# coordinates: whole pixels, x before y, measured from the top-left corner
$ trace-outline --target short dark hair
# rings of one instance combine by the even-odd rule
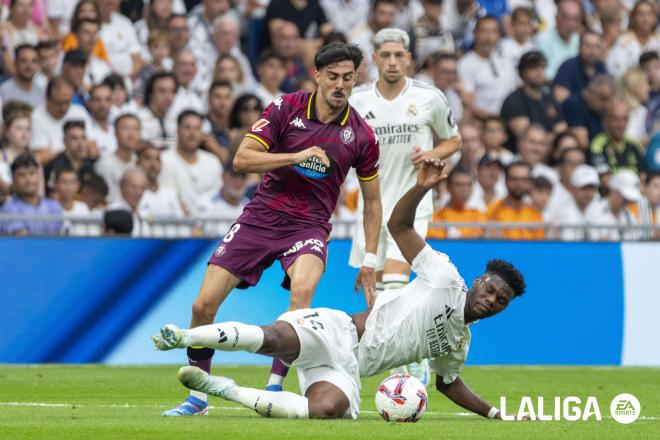
[[[238,96],[234,102],[230,115],[229,120],[230,118],[229,128],[241,128],[240,118],[240,114],[247,103],[253,100],[257,102],[260,113],[263,109],[263,105],[260,100],[256,95],[249,93],[245,93]]]
[[[178,90],[178,82],[173,72],[157,72],[151,76],[146,85],[145,89],[144,98],[144,102],[145,106],[149,106],[151,98],[152,97],[156,82],[163,79],[168,78],[173,79],[175,86],[175,91]]]
[[[564,148],[566,149],[562,150],[559,156],[558,160],[558,164],[562,164],[566,159],[567,154],[571,152],[577,151],[581,153],[585,156],[585,160],[586,158],[586,154],[584,150],[577,146],[573,146],[575,147]]]
[[[271,49],[266,49],[261,52],[261,53],[259,57],[258,64],[259,65],[263,64],[273,59],[277,60],[283,63],[285,62],[284,58],[278,53],[275,51]]]
[[[184,14],[178,14],[174,13],[167,18],[167,25],[169,25],[172,20],[179,18],[185,19],[187,24],[187,16]]]
[[[102,82],[102,84],[108,85],[111,89],[113,89],[118,86],[124,89],[125,90],[127,90],[124,80],[121,75],[114,73],[107,75]]]
[[[73,173],[80,181],[80,179],[77,172],[70,166],[66,165],[55,169],[55,183],[63,174],[68,173]]]
[[[57,76],[51,79],[50,79],[47,85],[46,92],[46,97],[47,99],[51,98],[52,93],[55,88],[63,86],[69,87],[73,91],[77,90],[76,89],[75,85],[68,80],[60,76]]]
[[[93,96],[96,91],[102,88],[108,88],[112,93],[112,87],[108,84],[102,82],[91,86],[93,87],[90,88],[89,95],[90,97]]]
[[[35,156],[29,153],[25,153],[20,155],[12,162],[11,167],[11,172],[13,176],[16,172],[16,171],[23,168],[40,167]]]
[[[204,119],[204,116],[195,110],[189,109],[186,110],[182,111],[177,118],[177,127],[180,127],[184,119],[192,116],[197,118],[201,121],[205,120]]]
[[[137,121],[140,126],[141,122],[138,116],[132,113],[124,113],[126,114],[122,114],[115,119],[114,124],[115,131],[117,131],[120,123],[124,120],[127,119],[132,119]]]
[[[30,44],[21,44],[14,49],[14,59],[18,59],[21,52],[25,50],[31,50],[38,54],[38,52],[35,46]]]
[[[490,20],[495,21],[499,29],[500,23],[500,21],[497,16],[489,14],[486,15],[477,19],[474,30],[477,31],[482,23]],[[501,34],[501,30],[500,28],[500,32]]]
[[[110,210],[105,212],[103,218],[103,224],[105,232],[112,232],[116,234],[131,234],[133,227],[133,219],[131,213],[126,210]]]
[[[524,167],[528,169],[530,173],[532,172],[533,168],[529,162],[522,160],[515,160],[508,164],[505,168],[505,178],[509,178],[510,170],[516,167]]]
[[[539,176],[534,177],[532,181],[534,189],[545,189],[552,190],[553,186],[552,182],[546,177],[542,175],[537,175]]]
[[[216,80],[214,81],[213,81],[209,88],[208,94],[210,95],[217,88],[227,88],[231,90],[233,93],[233,88],[232,84],[228,81],[224,80]]]
[[[534,19],[535,15],[534,9],[529,7],[520,6],[513,9],[511,16],[512,21],[517,21],[521,15],[522,16],[532,19]]]
[[[645,178],[645,182],[644,180],[645,185],[651,184],[650,183],[651,181],[656,178],[660,178],[660,173],[659,171],[655,171],[653,172],[648,172]]]
[[[490,123],[496,123],[500,124],[506,131],[506,124],[503,118],[499,116],[489,116],[484,119],[483,124],[484,128]]]
[[[532,50],[523,54],[520,59],[518,63],[518,72],[521,77],[524,72],[529,69],[540,67],[545,67],[547,64],[547,60],[545,56],[542,52],[536,50]]]
[[[510,263],[506,261],[498,259],[488,260],[486,267],[486,273],[490,273],[498,276],[510,286],[514,293],[514,297],[523,295],[526,289],[526,284],[522,273]]]
[[[108,196],[109,190],[108,185],[102,177],[97,174],[93,173],[87,173],[83,176],[83,180],[81,183],[81,189],[88,188],[95,192],[99,194],[104,198]]]
[[[72,119],[66,121],[63,126],[63,135],[67,135],[69,130],[76,128],[85,129],[85,121],[81,119]]]
[[[457,56],[453,53],[441,51],[432,54],[429,58],[431,59],[431,64],[436,65],[442,61],[448,60],[457,61]]]
[[[352,61],[354,65],[355,70],[357,70],[362,62],[363,56],[362,50],[356,44],[331,43],[331,44],[321,47],[316,54],[314,62],[317,70],[320,70],[328,65],[342,61]]]
[[[471,170],[467,167],[461,164],[459,164],[451,170],[447,177],[447,185],[450,185],[456,177],[456,176],[461,175],[466,175],[470,177],[471,179],[473,178],[473,174]]]
[[[58,49],[59,45],[59,41],[50,40],[46,40],[38,43],[35,47],[35,49],[39,52],[43,50],[56,49]]]
[[[92,24],[100,27],[100,21],[99,19],[95,20],[87,18],[82,18],[75,21],[74,22],[71,31],[75,34],[77,34],[80,30],[83,24]]]
[[[374,0],[372,4],[371,9],[372,11],[376,9],[380,4],[387,4],[392,5],[398,8],[399,4],[397,0]]]
[[[641,54],[639,58],[639,65],[643,67],[643,65],[648,63],[652,61],[655,61],[660,60],[660,56],[658,52],[653,50],[651,51],[647,51]]]

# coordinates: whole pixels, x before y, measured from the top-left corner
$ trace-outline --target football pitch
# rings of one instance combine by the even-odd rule
[[[467,367],[461,376],[469,386],[493,405],[500,406],[500,396],[506,396],[508,413],[516,413],[523,396],[531,396],[535,404],[539,395],[545,397],[545,414],[554,414],[554,396],[576,396],[582,400],[582,410],[588,396],[596,396],[603,421],[539,421],[511,422],[491,421],[467,413],[433,389],[429,389],[429,406],[422,420],[415,424],[385,423],[375,411],[374,396],[378,384],[384,375],[363,380],[362,409],[359,420],[279,420],[262,418],[252,411],[213,397],[209,417],[163,418],[160,413],[178,403],[187,393],[176,379],[177,366],[141,366],[119,367],[92,365],[69,366],[48,365],[43,366],[0,366],[0,439],[159,439],[256,439],[260,440],[285,439],[425,439],[474,438],[523,439],[532,438],[627,439],[660,438],[660,369],[564,367]],[[612,398],[621,393],[632,393],[641,402],[641,417],[632,424],[622,425],[612,419],[609,408]],[[268,367],[215,366],[214,373],[230,376],[243,386],[262,387],[268,375]],[[287,389],[298,392],[297,380],[292,373],[287,380]]]

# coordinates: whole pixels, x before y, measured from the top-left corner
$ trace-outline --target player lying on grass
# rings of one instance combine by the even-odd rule
[[[183,367],[179,372],[179,380],[189,388],[237,402],[267,417],[294,418],[356,418],[359,412],[360,376],[369,376],[428,357],[432,369],[436,374],[436,388],[457,404],[484,417],[499,418],[499,411],[477,396],[458,376],[465,362],[470,342],[469,324],[503,311],[515,297],[524,293],[525,283],[521,273],[506,261],[492,260],[487,263],[486,272],[477,278],[469,290],[447,255],[434,251],[414,229],[415,212],[424,195],[442,180],[444,164],[438,160],[427,159],[419,170],[416,183],[398,202],[388,223],[389,229],[403,255],[417,274],[417,278],[403,288],[383,291],[368,310],[352,315],[328,308],[304,309],[284,313],[273,325],[263,327],[235,322],[228,322],[203,326],[185,330],[169,324],[151,339],[159,350],[187,347],[191,345],[208,347],[223,351],[245,351],[279,358],[293,367],[297,367],[302,395],[241,387],[228,378],[209,375],[197,367]]]

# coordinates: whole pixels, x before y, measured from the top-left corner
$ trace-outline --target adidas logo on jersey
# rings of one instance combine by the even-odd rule
[[[298,116],[291,121],[289,125],[292,125],[298,128],[300,128],[305,129],[306,127],[302,121]]]
[[[375,116],[373,112],[371,111],[370,111],[365,115],[364,120],[368,120],[375,119]]]

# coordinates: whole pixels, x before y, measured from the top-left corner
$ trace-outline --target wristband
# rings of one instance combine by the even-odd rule
[[[378,259],[376,254],[372,253],[366,253],[363,260],[362,265],[363,267],[376,268]]]
[[[488,418],[493,420],[499,411],[496,407],[491,407],[487,415]]]

